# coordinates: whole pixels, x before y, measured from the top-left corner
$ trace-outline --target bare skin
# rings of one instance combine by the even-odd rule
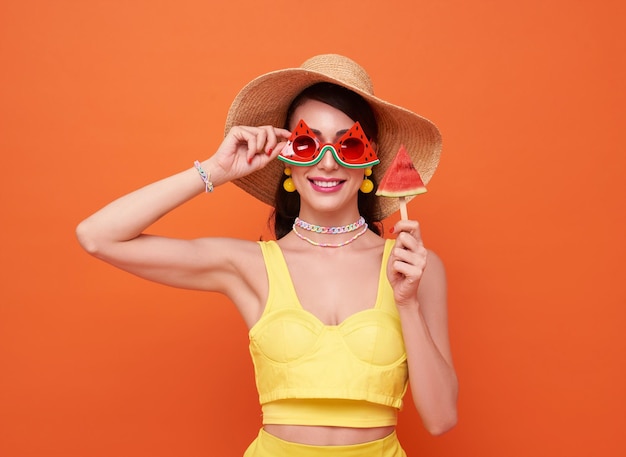
[[[220,292],[231,298],[249,328],[260,319],[268,294],[267,274],[260,249],[256,242],[226,238],[207,238],[186,240],[147,235],[143,233],[156,220],[202,192],[204,187],[195,170],[189,169],[121,197],[86,219],[76,228],[80,243],[92,255],[143,278],[177,287]],[[396,246],[385,269],[392,286],[400,315],[407,354],[413,399],[426,428],[433,434],[443,433],[456,423],[457,383],[448,342],[445,272],[439,257],[424,248],[417,221],[399,221],[393,229],[397,236]],[[309,244],[291,233],[277,241],[285,257],[301,305],[326,325],[337,325],[353,314],[373,307],[376,297],[384,240],[370,231],[343,248],[322,248]],[[357,195],[364,171],[340,167],[329,153],[317,164],[310,167],[292,167],[292,177],[301,196],[301,218],[317,225],[340,226],[358,220]],[[278,155],[290,133],[286,130],[270,127],[243,127],[232,128],[214,155],[201,165],[209,171],[215,187],[261,168]],[[319,445],[355,444],[379,439],[390,434],[395,427],[358,428],[267,424],[266,431],[288,441]],[[355,122],[341,112],[320,102],[307,101],[295,111],[293,123],[302,117],[323,141],[331,142]],[[309,234],[319,242],[339,242],[353,235]],[[326,181],[323,190],[318,185],[320,181]]]

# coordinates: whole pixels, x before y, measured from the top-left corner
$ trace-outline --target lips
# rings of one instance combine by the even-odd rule
[[[345,181],[346,180],[340,180],[335,178],[331,179],[321,178],[310,178],[309,181],[312,185],[314,189],[324,192],[328,192],[332,191],[339,190]]]

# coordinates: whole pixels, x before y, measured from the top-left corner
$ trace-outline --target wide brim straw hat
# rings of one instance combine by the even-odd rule
[[[308,87],[321,82],[333,83],[351,90],[364,98],[372,108],[378,125],[377,154],[381,164],[373,166],[373,174],[379,182],[400,147],[404,145],[425,184],[430,180],[438,164],[441,151],[441,135],[436,126],[429,120],[404,108],[385,101],[375,96],[371,79],[362,67],[349,58],[334,53],[311,57],[298,68],[290,68],[274,71],[260,76],[249,83],[238,93],[228,112],[225,128],[225,134],[235,125],[257,126],[268,125],[284,127],[288,108],[297,95]],[[273,206],[276,192],[284,170],[284,164],[276,159],[262,169],[232,182],[245,191],[268,205]],[[398,198],[377,197],[376,216],[380,221],[399,209]]]

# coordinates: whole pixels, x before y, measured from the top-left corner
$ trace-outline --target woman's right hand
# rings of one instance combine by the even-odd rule
[[[271,161],[275,159],[286,144],[286,141],[292,133],[285,129],[268,126],[253,127],[249,126],[233,126],[214,155],[209,160],[212,181],[217,185],[240,178],[264,167]]]

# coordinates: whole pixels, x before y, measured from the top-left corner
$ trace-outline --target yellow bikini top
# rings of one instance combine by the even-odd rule
[[[386,264],[394,242],[387,239],[380,269],[377,298],[374,306],[351,316],[338,325],[325,325],[311,313],[303,309],[296,294],[285,260],[277,243],[273,241],[259,242],[265,261],[269,283],[269,292],[265,309],[260,319],[249,331],[250,351],[255,369],[256,383],[265,423],[280,423],[310,425],[329,425],[363,427],[395,424],[397,412],[401,407],[408,381],[408,369],[400,322],[391,287],[386,276]]]

